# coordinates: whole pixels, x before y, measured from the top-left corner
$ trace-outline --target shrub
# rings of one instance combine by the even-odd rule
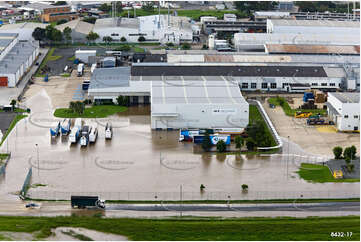
[[[242,137],[240,136],[236,136],[235,140],[236,148],[240,149],[243,145],[244,143],[244,141]]]
[[[122,42],[126,42],[128,40],[124,37],[121,37],[120,41]]]
[[[202,49],[202,50],[206,50],[210,48],[205,44],[203,44]]]
[[[353,144],[350,148],[351,152],[350,150],[351,155],[351,159],[355,159],[356,158],[356,154],[357,150],[355,146]]]
[[[200,186],[200,190],[202,191],[206,188],[205,187],[202,183]]]
[[[242,186],[242,191],[248,191],[248,185],[246,184],[242,184],[241,188]]]
[[[191,49],[191,45],[188,43],[184,43],[181,45],[181,49],[184,50],[190,50]]]
[[[225,152],[227,147],[225,142],[223,140],[219,140],[216,146],[219,153],[220,152]]]
[[[144,36],[140,36],[138,39],[139,42],[143,42],[146,41],[145,37]]]
[[[347,164],[347,169],[350,173],[351,172],[354,170],[354,164]]]
[[[352,149],[351,147],[347,147],[344,149],[343,156],[345,160],[347,159],[351,160],[352,158]]]
[[[174,44],[170,42],[165,44],[167,45],[165,46],[172,47],[174,46]]]
[[[337,159],[341,159],[342,155],[342,151],[343,151],[342,147],[338,146],[337,146],[333,148],[334,158]]]
[[[204,151],[209,151],[211,149],[212,145],[212,143],[210,137],[208,133],[206,133],[203,139],[202,144],[203,145],[201,145]]]

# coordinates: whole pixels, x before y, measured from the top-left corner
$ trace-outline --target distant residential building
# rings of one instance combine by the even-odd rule
[[[336,126],[339,131],[360,131],[360,93],[344,93],[338,92],[340,93],[328,93],[327,104],[329,117],[334,121]]]

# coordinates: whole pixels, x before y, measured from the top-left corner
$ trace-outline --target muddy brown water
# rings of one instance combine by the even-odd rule
[[[79,145],[70,145],[66,137],[50,138],[49,125],[53,121],[51,103],[49,98],[44,91],[28,100],[33,116],[21,121],[11,134],[9,140],[9,145],[13,156],[7,168],[6,176],[0,181],[0,194],[9,194],[20,190],[29,167],[33,167],[32,184],[40,183],[47,185],[30,188],[31,191],[43,191],[49,198],[56,197],[56,192],[132,192],[137,193],[137,198],[141,199],[143,194],[153,192],[178,192],[180,184],[186,192],[199,192],[200,184],[205,184],[207,191],[218,192],[240,192],[242,184],[248,184],[250,190],[257,191],[325,191],[359,191],[359,183],[343,184],[316,184],[308,183],[298,177],[295,172],[302,159],[276,156],[240,155],[230,155],[199,152],[192,143],[186,143],[178,142],[179,131],[155,131],[150,129],[150,107],[131,107],[125,112],[105,119],[89,120],[84,122],[98,122],[99,135],[96,143],[84,148]],[[114,136],[112,140],[105,140],[104,133],[104,126],[107,121],[112,121],[114,129]],[[305,153],[296,145],[290,144],[290,153],[303,154]],[[287,154],[288,144],[282,151]]]

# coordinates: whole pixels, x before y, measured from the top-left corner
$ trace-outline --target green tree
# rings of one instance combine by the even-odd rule
[[[144,36],[140,36],[138,39],[139,42],[143,42],[146,41],[145,37]]]
[[[334,158],[335,159],[341,159],[343,149],[341,148],[343,147],[337,146],[333,148]]]
[[[351,152],[350,150],[351,155],[351,159],[356,159],[356,155],[357,151],[356,147],[353,145],[350,147]]]
[[[99,35],[96,33],[92,31],[90,32],[89,33],[86,37],[86,39],[90,42],[92,42],[99,38]]]
[[[76,113],[76,106],[75,102],[71,101],[69,104],[69,109],[72,111],[70,112]]]
[[[202,191],[206,188],[205,187],[202,183],[200,186],[200,190]]]
[[[108,3],[103,3],[98,9],[103,12],[110,12],[112,8],[112,6],[107,4]]]
[[[188,43],[184,43],[181,45],[181,49],[184,50],[190,50],[191,49],[191,45]]]
[[[249,14],[253,11],[268,10],[273,10],[274,8],[277,4],[276,2],[266,1],[235,1],[234,3],[237,10],[241,12],[245,12],[248,14]]]
[[[347,159],[351,160],[353,158],[352,155],[352,151],[351,147],[347,147],[344,149],[343,156],[345,160]]]
[[[252,151],[255,149],[256,145],[255,141],[251,138],[247,138],[246,142],[247,150]]]
[[[223,140],[219,140],[217,143],[216,147],[218,152],[223,153],[221,152],[225,152],[227,147],[225,142]]]
[[[154,10],[154,4],[151,2],[143,2],[142,9],[143,10],[147,12],[153,12]]]
[[[235,139],[236,148],[239,149],[241,149],[244,143],[244,138],[243,140],[242,136],[236,136]]]
[[[65,1],[57,1],[52,5],[57,6],[67,5],[67,2]]]
[[[210,137],[208,133],[207,132],[204,136],[203,140],[201,145],[204,151],[210,151],[210,150],[212,147],[212,143]]]
[[[120,41],[122,42],[126,42],[128,40],[124,37],[125,36],[121,37]]]
[[[202,49],[203,50],[205,50],[209,49],[207,45],[205,44],[203,44]]]
[[[113,40],[114,39],[110,36],[104,36],[103,38],[103,42],[106,42],[108,44],[112,42]]]
[[[60,25],[68,22],[66,19],[62,19],[58,21],[57,20],[56,25]]]
[[[15,106],[17,102],[15,99],[12,99],[10,103],[10,104],[12,107],[13,112],[15,110]]]
[[[70,27],[66,26],[68,27],[64,28],[63,33],[63,35],[66,40],[67,41],[71,41],[72,37],[71,36],[72,31]]]
[[[121,96],[119,96],[116,98],[117,102],[118,105],[121,106],[123,105],[123,96],[119,95]]]
[[[32,34],[32,36],[35,40],[40,41],[45,40],[46,36],[46,30],[42,28],[38,27],[36,28],[35,28]]]

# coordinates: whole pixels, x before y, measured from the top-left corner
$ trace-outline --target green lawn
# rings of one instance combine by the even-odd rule
[[[22,113],[26,112],[26,110],[19,108],[15,108],[14,112],[18,113]],[[4,112],[4,110],[0,109],[0,112]]]
[[[360,237],[360,216],[336,217],[283,218],[251,218],[229,219],[187,217],[183,219],[176,218],[164,219],[145,219],[115,218],[81,217],[76,216],[66,217],[26,217],[2,216],[0,219],[0,231],[23,232],[31,233],[35,232],[37,239],[44,239],[51,235],[51,229],[62,226],[71,227],[81,227],[98,231],[117,234],[125,236],[131,240],[165,241],[184,240],[194,241],[207,240],[272,240],[276,241],[281,240],[302,240],[306,241],[319,240],[352,240],[359,241]],[[352,237],[332,238],[330,232],[347,232],[352,232]]]
[[[48,52],[47,54],[40,65],[35,75],[37,77],[42,77],[45,75],[41,75],[40,72],[42,68],[46,65],[48,61],[55,61],[63,57],[61,56],[54,56],[53,54],[55,50],[55,49],[53,46]]]
[[[336,182],[360,182],[360,179],[335,179],[332,175],[328,167],[327,166],[311,164],[306,163],[302,163],[300,168],[297,172],[301,178],[309,182],[315,183]]]
[[[1,154],[0,152],[0,166],[4,164],[5,160],[9,155],[10,154]]]
[[[294,116],[295,112],[299,111],[306,112],[311,112],[314,114],[320,113],[322,115],[326,115],[326,110],[322,109],[292,109],[289,105],[285,98],[281,97],[273,97],[268,99],[268,103],[273,104],[276,106],[281,106],[279,100],[283,100],[283,104],[282,107],[284,111],[284,113],[288,116]]]
[[[114,105],[99,105],[97,106],[93,106],[89,108],[86,108],[83,115],[80,115],[71,111],[70,109],[66,108],[60,108],[55,110],[54,115],[55,117],[64,118],[104,118],[111,115],[118,113],[123,112],[127,110],[127,107]]]
[[[64,73],[60,75],[63,77],[70,77],[72,75],[69,73]]]
[[[73,57],[69,57],[68,60],[70,61],[74,61],[75,60],[75,56],[71,56]]]
[[[271,132],[268,127],[263,118],[257,107],[258,106],[253,105],[249,105],[249,122],[250,124],[256,122],[256,121],[260,121],[264,123],[267,128],[266,131],[266,135],[269,136],[272,142],[271,141],[271,146],[276,146],[277,144],[273,137]]]
[[[144,53],[145,52],[144,48],[139,47],[135,45],[133,47],[132,45],[132,50],[137,53]]]
[[[13,128],[14,128],[17,123],[18,122],[22,119],[28,116],[26,115],[17,115],[11,123],[9,127],[7,132],[5,134],[0,142],[0,146],[2,145],[6,138],[9,134]]]

